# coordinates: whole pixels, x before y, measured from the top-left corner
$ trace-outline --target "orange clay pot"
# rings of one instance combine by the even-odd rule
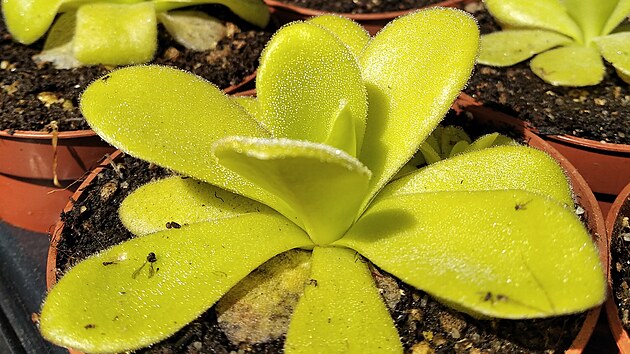
[[[614,298],[614,293],[612,292],[612,280],[609,276],[609,284],[611,288],[609,292],[611,295],[607,301],[605,307],[609,325],[614,338],[621,353],[624,354],[630,354],[630,339],[627,332],[622,324]],[[606,219],[606,225],[608,236],[609,245],[618,229],[621,221],[619,218],[622,207],[630,202],[630,184],[628,184],[620,193],[612,205]]]

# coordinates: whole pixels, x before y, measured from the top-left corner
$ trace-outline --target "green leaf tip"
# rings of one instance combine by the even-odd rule
[[[479,45],[476,22],[462,11],[440,8],[419,11],[395,20],[371,40],[345,19],[327,16],[288,25],[278,31],[263,52],[257,83],[258,98],[229,98],[208,82],[189,73],[158,66],[137,66],[116,70],[91,84],[81,98],[81,108],[90,125],[102,138],[129,153],[193,178],[170,177],[139,188],[124,201],[119,212],[126,227],[139,236],[93,256],[70,270],[50,293],[42,309],[41,329],[44,337],[60,345],[96,352],[132,350],[166,338],[218,301],[229,290],[268,259],[295,249],[311,262],[298,262],[295,280],[255,288],[276,299],[267,303],[250,291],[243,307],[258,306],[262,317],[284,296],[292,298],[291,306],[279,309],[281,318],[290,318],[284,351],[298,353],[329,352],[403,352],[402,343],[372,279],[369,263],[357,261],[361,257],[451,306],[472,314],[508,318],[532,318],[581,311],[601,303],[605,293],[605,282],[595,247],[574,211],[571,189],[560,166],[543,152],[520,146],[495,132],[474,140],[455,126],[436,128],[470,75]],[[176,8],[179,3],[166,1],[158,6]],[[249,335],[248,330],[229,334],[235,338]]]
[[[628,70],[626,50],[612,51],[604,43],[610,34],[630,13],[630,0],[606,0],[602,1],[584,0],[535,0],[531,1],[501,0],[484,0],[488,9],[498,22],[505,26],[504,30],[482,36],[479,63],[494,66],[510,66],[534,56],[530,64],[532,71],[547,83],[558,86],[589,86],[598,84],[603,80],[605,71],[602,57],[615,66],[621,78],[626,80]],[[630,41],[626,40],[615,44],[620,48],[630,48]]]
[[[164,23],[166,28],[180,44],[190,49],[199,51],[211,49],[216,42],[206,39],[209,35],[221,37],[222,25],[208,19],[206,14],[191,17],[189,12],[179,12],[167,13],[168,10],[202,4],[219,4],[224,5],[241,18],[262,28],[267,26],[270,16],[269,10],[262,0],[186,0],[116,1],[108,3],[96,0],[90,1],[34,0],[2,0],[2,11],[8,29],[16,41],[29,45],[44,35],[53,24],[57,14],[71,15],[76,18],[76,28],[71,41],[72,49],[66,48],[62,51],[51,51],[49,46],[36,60],[53,62],[56,68],[65,69],[82,65],[104,64],[109,65],[124,65],[145,63],[151,60],[157,47],[158,20]],[[187,16],[184,24],[180,19],[183,15]],[[53,35],[52,41],[57,42]]]

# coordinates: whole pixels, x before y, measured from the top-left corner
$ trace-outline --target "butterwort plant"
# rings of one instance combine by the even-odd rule
[[[501,31],[482,36],[479,63],[492,66],[510,66],[533,57],[530,63],[531,70],[543,80],[553,85],[570,86],[584,86],[595,85],[603,80],[605,72],[604,59],[612,65],[623,80],[630,83],[630,26],[622,23],[630,14],[630,0],[532,0],[528,1],[510,0],[484,0],[485,5],[493,17],[505,28]]]
[[[221,22],[204,12],[193,10],[177,10],[195,5],[212,4],[224,5],[241,18],[257,26],[265,27],[269,20],[269,12],[267,6],[260,0],[114,0],[110,1],[70,0],[2,0],[2,10],[7,27],[15,40],[29,45],[48,33],[43,52],[34,58],[39,61],[52,61],[57,68],[69,68],[84,65],[104,64],[111,65],[123,65],[145,63],[152,59],[157,47],[158,23],[162,23],[167,31],[181,44],[190,49],[201,51],[212,49],[221,38],[226,35],[226,28]]]
[[[367,261],[459,310],[477,316],[523,319],[575,313],[602,303],[606,287],[596,247],[575,212],[569,185],[559,165],[544,153],[528,147],[507,144],[483,149],[467,148],[420,169],[393,178],[432,133],[471,74],[478,50],[478,28],[470,15],[455,9],[433,8],[397,18],[372,39],[357,23],[332,15],[284,26],[274,35],[261,56],[256,98],[230,98],[202,78],[158,65],[122,68],[94,82],[82,95],[81,106],[86,119],[102,137],[124,151],[193,178],[174,177],[147,184],[128,196],[120,208],[120,219],[137,237],[87,258],[67,272],[49,293],[41,310],[40,330],[45,338],[57,344],[90,352],[117,352],[143,347],[167,338],[215,304],[233,286],[270,258],[293,249],[311,250],[310,277],[292,315],[284,348],[288,353],[359,352],[402,352],[403,348],[393,322],[374,283]],[[174,221],[182,227],[166,229],[166,224]]]

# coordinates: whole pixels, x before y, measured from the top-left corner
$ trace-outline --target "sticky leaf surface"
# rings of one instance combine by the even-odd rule
[[[352,348],[363,353],[402,353],[402,347],[392,320],[375,286],[369,268],[354,251],[341,248],[328,248],[316,247],[313,251],[311,277],[292,317],[284,349],[288,353],[348,353]]]
[[[16,40],[24,44],[31,44],[44,35],[52,23],[63,0],[2,0],[2,13],[8,29]]]
[[[489,11],[499,22],[508,27],[514,27],[537,28],[550,30],[559,32],[581,42],[583,37],[582,32],[577,24],[568,14],[566,8],[560,0],[484,0],[484,3]]]
[[[614,66],[616,70],[622,74],[621,77],[630,77],[630,32],[621,32],[597,38],[595,40],[604,58]]]
[[[363,139],[367,109],[365,90],[356,58],[341,40],[324,28],[310,23],[295,23],[284,27],[274,35],[262,54],[256,85],[263,121],[276,137],[304,140],[322,143],[331,135],[333,127],[342,108],[346,106],[356,135],[355,139],[359,147]]]
[[[318,244],[327,244],[341,237],[357,216],[360,205],[365,195],[371,175],[370,171],[355,158],[341,151],[322,144],[284,139],[258,139],[231,137],[217,142],[214,147],[214,152],[220,163],[272,193],[292,208],[314,242]]]
[[[572,86],[586,86],[598,84],[604,77],[605,68],[602,59],[598,50],[594,47],[572,46],[553,49],[538,55],[530,61],[530,68],[535,74],[548,83],[553,85]],[[566,59],[571,57],[571,61]]]
[[[360,158],[374,174],[368,199],[378,191],[413,155],[446,113],[454,99],[469,78],[477,52],[479,35],[476,23],[469,15],[452,9],[440,8],[420,11],[393,21],[374,37],[361,56],[360,61],[368,93],[369,107],[368,125]]]
[[[387,185],[378,197],[383,198],[397,195],[443,191],[470,191],[493,190],[520,189],[550,197],[565,205],[573,207],[572,193],[567,179],[557,162],[543,152],[535,149],[521,146],[500,146],[462,154],[425,167],[409,175],[399,179]]]
[[[139,66],[117,70],[96,81],[87,88],[81,99],[81,110],[89,124],[100,136],[111,144],[132,155],[221,187],[231,190],[281,210],[286,216],[289,211],[272,196],[219,165],[211,152],[213,142],[228,135],[269,136],[268,132],[240,106],[232,101],[213,85],[199,77],[171,68],[156,66]]]
[[[494,32],[481,37],[480,52],[478,62],[482,64],[496,66],[510,66],[527,59],[534,55],[557,46],[569,44],[573,41],[565,36],[555,32],[542,30],[503,30],[505,31]]]
[[[572,211],[549,199],[524,191],[446,192],[412,194],[383,199],[373,205],[337,244],[353,248],[384,270],[398,277],[403,281],[450,303],[467,312],[502,318],[532,318],[579,312],[600,304],[605,298],[605,281],[597,250],[583,226]]]
[[[310,19],[309,22],[319,25],[331,31],[337,36],[351,49],[352,53],[358,57],[370,39],[369,33],[358,23],[348,19],[348,18],[337,15],[320,15]]]
[[[78,264],[61,279],[49,294],[41,312],[40,329],[45,338],[56,344],[88,352],[121,352],[146,346],[168,337],[199,316],[240,280],[261,264],[278,254],[287,250],[308,245],[310,241],[300,229],[279,215],[248,214],[239,217],[200,223],[136,238],[95,255]],[[153,253],[153,262],[148,261]]]
[[[126,228],[136,235],[143,235],[189,224],[231,217],[247,213],[258,212],[273,212],[270,208],[265,205],[201,181],[190,178],[172,177],[143,185],[123,200],[119,210],[119,215]]]
[[[143,2],[135,4],[95,3],[82,5],[77,11],[76,28],[74,40],[74,55],[81,62],[85,64],[100,64],[119,65],[144,63],[151,60],[157,47],[157,21],[153,4],[148,2]]]

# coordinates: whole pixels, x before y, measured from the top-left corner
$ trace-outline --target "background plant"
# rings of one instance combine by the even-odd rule
[[[60,345],[96,352],[122,351],[146,346],[168,337],[208,309],[232,287],[268,259],[295,248],[312,250],[310,276],[290,322],[285,347],[286,352],[402,351],[402,346],[363,257],[408,283],[465,312],[480,316],[533,318],[581,311],[603,302],[605,284],[596,249],[574,212],[570,188],[560,167],[543,152],[521,146],[499,146],[458,154],[391,181],[436,127],[471,74],[478,48],[478,29],[472,17],[460,11],[440,8],[420,11],[395,20],[372,39],[355,23],[333,15],[285,26],[271,39],[262,55],[257,84],[258,98],[230,98],[201,78],[166,67],[150,66],[122,68],[93,83],[82,96],[82,112],[101,137],[127,152],[196,179],[170,178],[143,186],[126,199],[120,209],[121,220],[138,237],[90,257],[70,270],[50,292],[42,309],[40,326],[43,336]],[[177,229],[166,229],[166,221],[183,225]]]
[[[530,63],[531,70],[543,80],[553,85],[574,86],[597,85],[604,78],[605,68],[602,57],[613,65],[621,78],[630,83],[630,28],[627,24],[619,26],[630,14],[630,0],[484,0],[487,9],[504,28],[504,30],[482,36],[479,63],[494,66],[510,66],[534,56]]]
[[[6,24],[14,39],[25,44],[31,44],[48,32],[48,36],[42,54],[36,57],[37,60],[54,62],[57,68],[69,68],[84,65],[100,64],[119,65],[145,63],[152,59],[157,46],[157,25],[160,21],[174,38],[183,45],[194,50],[209,50],[227,33],[225,27],[217,20],[200,11],[170,11],[179,8],[205,4],[219,4],[224,5],[241,18],[258,26],[265,27],[270,19],[267,6],[260,0],[122,0],[100,1],[62,0],[2,0],[2,9]]]

